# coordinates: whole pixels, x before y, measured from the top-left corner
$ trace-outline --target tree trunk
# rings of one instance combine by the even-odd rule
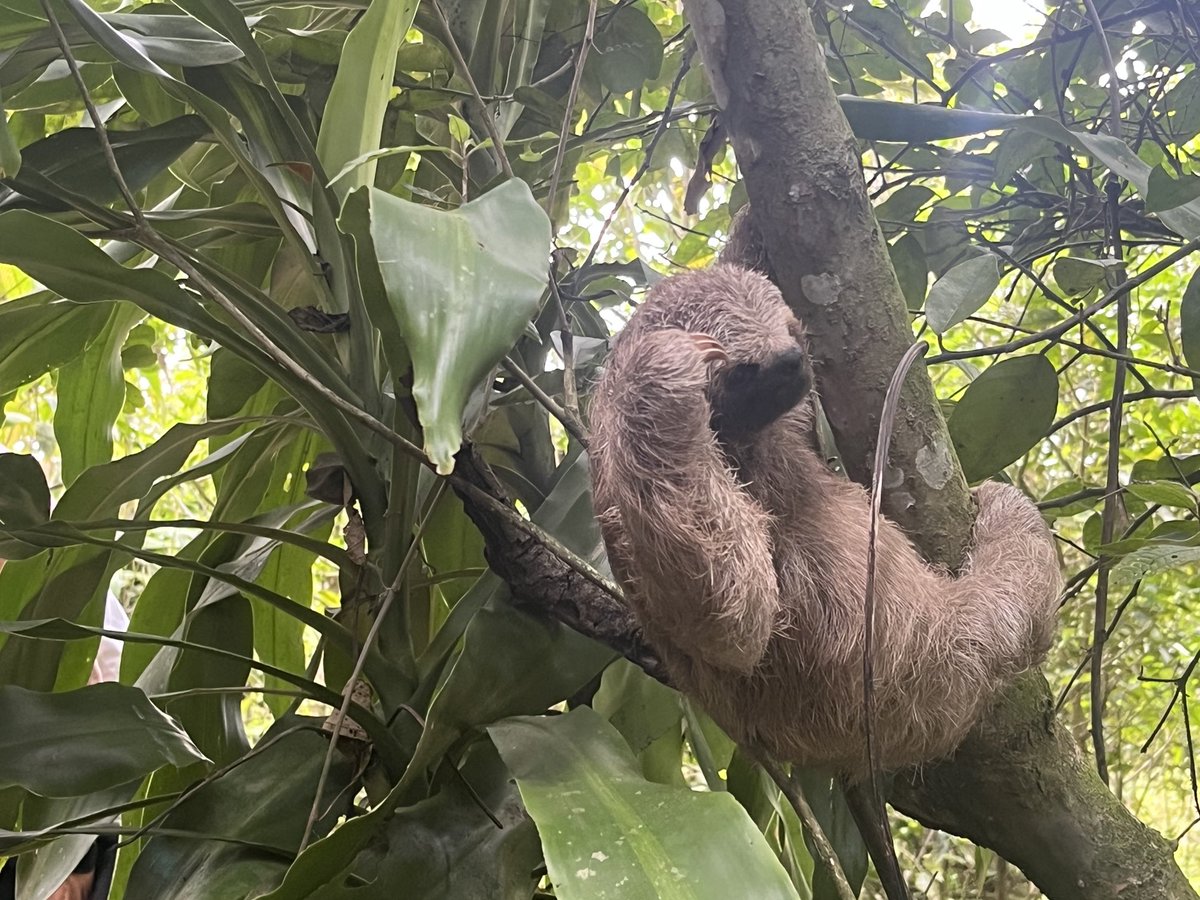
[[[866,194],[857,145],[829,83],[824,57],[804,4],[791,0],[685,0],[685,7],[743,172],[754,216],[781,292],[809,329],[819,390],[847,470],[856,481],[869,483],[880,409],[894,367],[913,340],[906,307]],[[1011,688],[953,758],[897,780],[896,806],[928,825],[968,837],[1018,865],[1053,900],[1081,898],[1196,898],[1176,864],[1170,843],[1134,818],[1082,761],[1054,718],[1045,679],[1033,672]],[[953,567],[961,563],[972,516],[970,499],[927,375],[918,369],[907,379],[891,449],[884,507],[931,560]]]

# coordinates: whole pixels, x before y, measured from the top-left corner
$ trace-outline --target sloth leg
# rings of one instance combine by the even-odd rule
[[[719,359],[702,337],[667,329],[627,338],[611,356],[604,389],[592,408],[592,456],[597,504],[611,547],[619,540],[625,573],[650,636],[710,665],[746,673],[760,661],[779,616],[779,590],[774,568],[767,513],[739,485],[727,465],[709,424],[711,411],[704,392],[709,382],[709,363]]]

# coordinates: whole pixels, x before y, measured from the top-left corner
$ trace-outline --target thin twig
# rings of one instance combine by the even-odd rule
[[[1056,341],[1073,327],[1090,318],[1141,285],[1200,249],[1200,238],[1196,238],[1183,245],[1177,250],[1114,287],[1091,304],[1048,329],[1001,344],[976,349],[944,352],[926,360],[930,365],[971,358],[1003,355],[1038,343]]]
[[[97,107],[91,97],[88,88],[59,21],[49,0],[41,0],[41,5],[56,41],[65,58],[72,77],[80,94],[86,110],[100,141],[102,153],[110,173],[114,179],[121,195],[139,228],[146,228],[146,220],[131,190],[122,173],[109,140]]]
[[[489,110],[452,32],[447,18],[438,0],[432,0],[432,5],[443,31],[442,36],[455,64],[456,70],[466,83],[478,107],[485,128],[493,143],[493,155],[506,177],[513,178],[514,174],[493,116]]]
[[[697,45],[691,43],[684,52],[679,69],[669,91],[658,126],[647,145],[641,164],[630,180],[624,185],[610,212],[597,231],[588,255],[580,268],[585,269],[592,263],[598,251],[605,234],[634,187],[648,171],[656,148],[670,123],[675,101],[683,79],[690,67],[691,59]]]
[[[878,788],[873,729],[874,715],[874,689],[873,660],[878,530],[886,466],[902,385],[914,362],[928,351],[930,345],[918,340],[906,352],[897,365],[886,392],[880,418],[874,458],[868,540],[867,573],[864,609],[865,614],[863,668],[864,730],[866,738],[867,760],[870,773],[872,801],[879,811],[883,811],[883,802]]]
[[[409,567],[416,554],[426,527],[432,516],[446,485],[446,480],[438,481],[429,499],[425,514],[411,536],[411,540],[394,579],[387,589],[350,674],[347,679],[342,702],[331,723],[331,736],[302,838],[297,853],[302,852],[308,844],[320,813],[321,799],[328,779],[342,726],[352,702],[354,687],[361,676],[370,650],[401,588]]]
[[[1128,353],[1129,290],[1117,294],[1117,358],[1114,365],[1114,378],[1110,409],[1107,447],[1106,496],[1102,514],[1101,543],[1104,547],[1112,542],[1119,510],[1120,464],[1120,441],[1123,422],[1125,385],[1128,362],[1121,357]],[[1091,663],[1090,696],[1092,740],[1098,774],[1106,784],[1109,780],[1103,721],[1104,704],[1103,657],[1108,628],[1109,580],[1112,558],[1102,555],[1097,576]],[[1099,12],[1093,0],[1083,0],[1106,64],[1110,94],[1109,128],[1115,138],[1120,139],[1122,110],[1118,73]],[[1121,180],[1113,173],[1107,181],[1108,240],[1112,257],[1119,261],[1123,259],[1120,213]]]
[[[761,765],[783,793],[808,832],[816,849],[816,859],[823,865],[834,884],[839,900],[856,900],[856,896],[850,885],[831,842],[821,826],[798,784],[777,764],[764,757],[759,760]]]
[[[556,418],[571,435],[577,441],[586,449],[588,445],[587,438],[578,422],[571,416],[551,397],[520,367],[512,357],[508,355],[503,362],[504,368],[518,380],[540,404]]]
[[[561,127],[552,169],[550,187],[545,206],[548,216],[553,214],[567,144],[574,116],[574,109],[588,54],[593,43],[598,0],[590,0],[585,29],[575,64],[575,70],[568,92],[565,111]]]

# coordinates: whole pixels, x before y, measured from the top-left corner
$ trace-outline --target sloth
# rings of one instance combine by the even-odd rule
[[[820,767],[857,782],[867,775],[863,691],[864,609],[870,500],[863,488],[828,469],[814,439],[813,375],[804,330],[767,277],[740,266],[720,263],[706,270],[672,276],[658,283],[615,342],[590,405],[593,498],[613,569],[647,638],[659,653],[673,682],[700,702],[733,739],[782,761]],[[877,541],[873,736],[878,767],[889,771],[934,760],[953,751],[1005,682],[1041,660],[1050,643],[1061,582],[1051,534],[1034,506],[1014,487],[988,482],[973,492],[978,505],[969,558],[957,576],[929,566],[896,524],[880,517]]]

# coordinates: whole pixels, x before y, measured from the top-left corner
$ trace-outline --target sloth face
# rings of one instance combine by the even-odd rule
[[[702,272],[676,275],[659,282],[627,330],[678,328],[701,338],[701,350],[710,361],[709,396],[712,428],[724,442],[739,443],[750,439],[800,402],[812,386],[812,374],[804,329],[783,300],[777,288],[762,274],[734,266],[718,265]]]
[[[722,440],[735,443],[751,439],[760,431],[797,405],[809,391],[812,381],[810,364],[805,351],[798,343],[758,362],[737,362],[732,359],[715,373],[710,386],[711,426]]]

